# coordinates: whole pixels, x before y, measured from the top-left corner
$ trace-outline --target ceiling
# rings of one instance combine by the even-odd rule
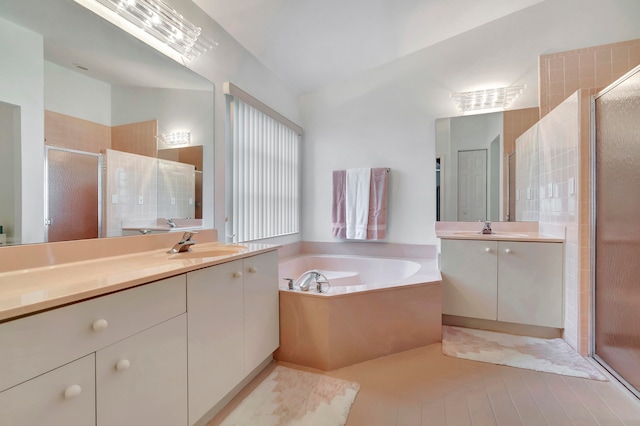
[[[435,66],[433,78],[452,91],[476,90],[503,80],[506,84],[524,84],[537,90],[537,59],[540,54],[603,44],[640,37],[640,1],[633,0],[329,0],[192,0],[299,95],[333,83],[344,81],[402,58],[418,55],[435,64],[444,50],[447,57],[445,67]],[[469,78],[468,74],[454,71],[473,67],[476,78]],[[532,98],[530,102],[536,106],[537,99]]]

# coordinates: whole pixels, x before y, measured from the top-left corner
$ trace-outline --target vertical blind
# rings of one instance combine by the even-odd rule
[[[237,242],[244,242],[290,234],[299,232],[299,152],[300,138],[297,132],[238,99],[234,98],[232,102],[231,129],[232,190],[231,199],[231,230]]]

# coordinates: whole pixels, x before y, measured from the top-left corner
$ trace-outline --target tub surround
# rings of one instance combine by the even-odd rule
[[[243,246],[221,244],[217,242],[217,230],[202,230],[196,236],[197,243],[193,248],[193,252],[205,253],[202,257],[180,254],[171,255],[166,252],[182,237],[177,233],[162,234],[27,245],[0,248],[0,322],[25,315],[117,291],[237,259],[241,259],[275,249],[273,245],[250,244]]]

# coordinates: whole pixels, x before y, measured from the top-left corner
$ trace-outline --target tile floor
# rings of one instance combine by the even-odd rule
[[[515,425],[602,425],[640,425],[640,402],[623,392],[612,382],[601,382],[470,361],[442,356],[440,343],[365,362],[330,372],[324,372],[284,363],[283,365],[358,382],[361,386],[348,418],[347,426],[498,425],[510,426]],[[276,366],[274,362],[262,372],[206,426],[215,426]]]

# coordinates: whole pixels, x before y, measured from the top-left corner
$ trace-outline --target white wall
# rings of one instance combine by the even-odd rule
[[[111,85],[102,81],[94,79],[82,74],[48,61],[44,61],[44,106],[47,110],[108,126],[111,126]]]
[[[16,153],[16,176],[18,176],[16,190],[18,205],[17,210],[15,235],[17,243],[42,242],[44,238],[44,196],[43,173],[44,151],[42,147],[44,136],[43,111],[43,40],[41,36],[0,18],[0,56],[3,66],[3,78],[0,78],[0,101],[20,107],[20,128],[21,150]]]

